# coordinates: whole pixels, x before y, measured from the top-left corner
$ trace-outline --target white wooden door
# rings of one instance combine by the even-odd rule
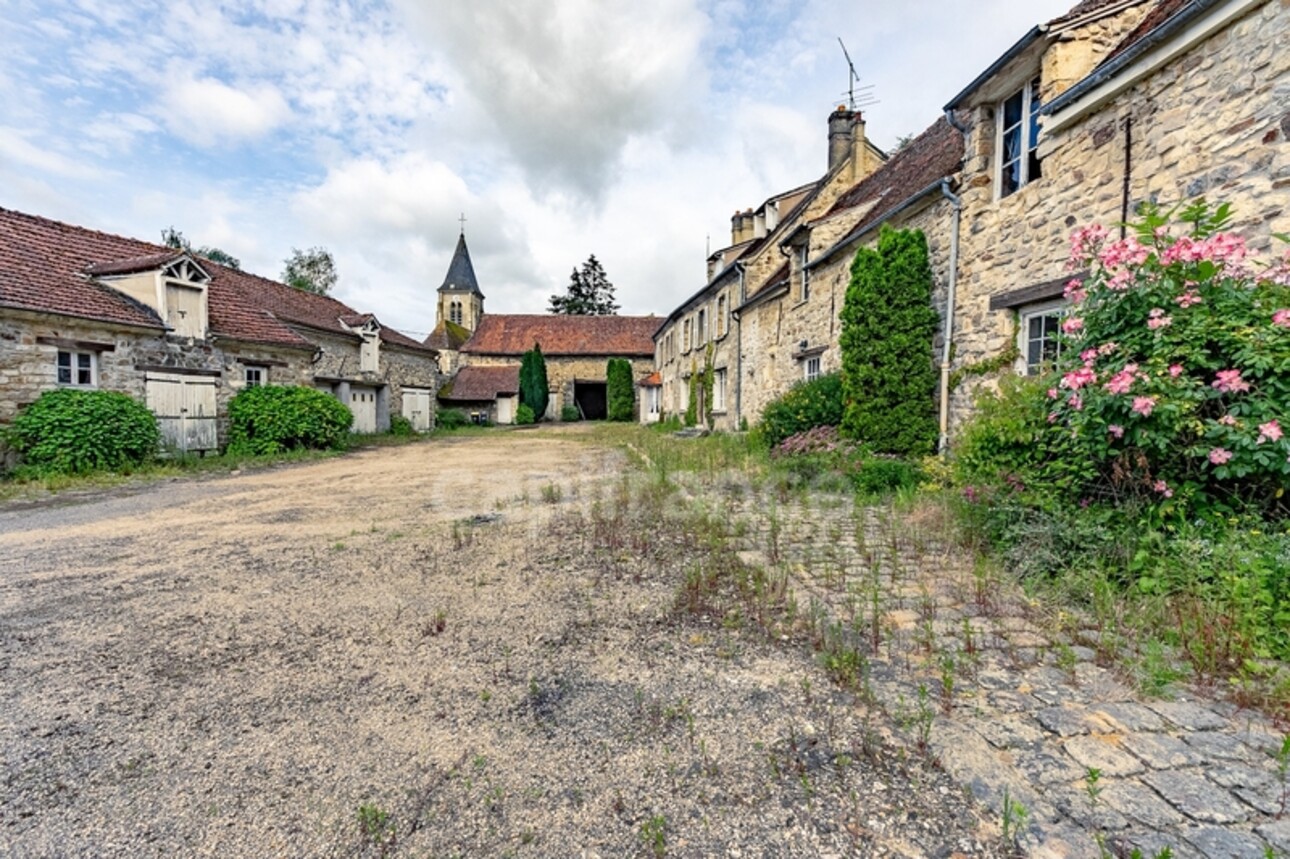
[[[514,400],[512,397],[504,396],[496,399],[496,422],[500,425],[508,425],[514,423]]]
[[[352,387],[351,392],[350,406],[354,419],[352,429],[354,433],[367,434],[376,433],[376,390],[370,388]]]
[[[402,391],[402,404],[403,416],[411,423],[414,430],[418,432],[424,432],[430,430],[431,412],[431,392],[426,389],[409,388],[405,387]]]
[[[217,445],[216,410],[216,378],[159,373],[148,373],[144,379],[147,405],[157,418],[164,444],[182,453],[215,450]]]

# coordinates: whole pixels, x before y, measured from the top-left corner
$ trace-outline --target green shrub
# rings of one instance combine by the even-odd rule
[[[297,449],[334,449],[343,446],[353,420],[350,409],[334,397],[322,391],[308,387],[267,385],[243,389],[229,403],[229,451],[236,454],[269,455]]]
[[[581,414],[576,405],[564,405],[561,410],[561,420],[565,422],[576,422],[581,420]]]
[[[549,398],[549,382],[544,358],[541,352],[539,344],[535,343],[533,349],[523,355],[519,372],[520,404],[528,406],[534,419],[546,414]]]
[[[415,430],[410,420],[401,415],[392,415],[390,419],[390,425],[389,432],[391,435],[404,437],[416,435]]]
[[[937,374],[933,354],[933,342],[940,319],[932,304],[932,275],[925,236],[918,230],[895,230],[883,225],[876,250],[862,247],[856,254],[841,316],[840,342],[844,412],[841,424],[844,435],[864,442],[878,452],[906,456],[932,453],[938,436],[935,396]]]
[[[635,403],[634,383],[630,361],[622,358],[610,358],[607,367],[607,416],[610,421],[632,421]]]
[[[26,467],[48,473],[79,474],[94,471],[120,469],[138,465],[157,454],[160,437],[155,417],[146,407],[124,394],[105,391],[58,389],[46,392],[17,416],[9,433],[11,445],[23,456]]]
[[[842,387],[840,374],[834,373],[821,376],[812,381],[797,384],[783,395],[765,406],[757,429],[758,437],[771,448],[775,447],[789,437],[820,426],[838,426],[842,418]]]
[[[463,410],[455,408],[448,408],[439,410],[436,417],[436,425],[438,429],[445,430],[449,430],[458,429],[470,425],[471,422],[468,415]]]
[[[918,485],[921,476],[917,467],[905,460],[878,456],[863,459],[856,470],[851,473],[852,484],[857,493],[870,496],[885,495],[901,490],[910,489]]]
[[[533,425],[536,421],[534,411],[527,404],[521,403],[516,410],[515,421],[515,425]]]

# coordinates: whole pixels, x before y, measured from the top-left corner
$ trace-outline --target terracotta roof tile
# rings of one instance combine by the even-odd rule
[[[442,388],[438,395],[440,399],[451,402],[474,402],[494,400],[501,395],[510,395],[518,392],[519,364],[502,366],[465,366],[460,369],[454,379]]]
[[[636,384],[641,387],[662,387],[662,380],[660,372],[656,371],[640,379]]]
[[[101,276],[119,274],[127,274],[153,270],[165,265],[184,255],[185,251],[177,249],[172,249],[167,252],[154,254],[112,262],[100,263],[95,263],[86,267],[86,273],[95,276]]]
[[[879,198],[880,202],[869,211],[855,227],[859,229],[886,216],[890,210],[911,196],[941,178],[952,175],[960,169],[963,152],[962,136],[942,117],[926,130],[892,155],[888,162],[840,196],[826,217]]]
[[[538,343],[545,356],[620,356],[651,357],[654,352],[653,335],[662,321],[656,316],[586,316],[485,314],[479,326],[462,348],[463,353],[520,356]]]
[[[1064,14],[1055,18],[1048,22],[1048,27],[1055,27],[1100,11],[1106,8],[1123,2],[1123,0],[1082,0]]]

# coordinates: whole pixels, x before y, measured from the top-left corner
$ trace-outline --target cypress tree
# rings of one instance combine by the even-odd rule
[[[938,434],[935,403],[936,371],[932,349],[939,317],[932,305],[932,275],[925,236],[918,230],[898,231],[884,225],[876,249],[861,248],[854,259],[842,314],[840,341],[844,406],[842,434],[869,444],[877,451],[905,456],[932,453]]]
[[[520,402],[532,409],[536,419],[541,420],[546,411],[549,398],[549,383],[544,360],[539,344],[535,343],[533,349],[525,353],[522,358],[519,375]]]
[[[611,358],[608,362],[606,374],[607,380],[607,395],[608,419],[612,421],[632,421],[635,402],[631,365],[627,359],[619,358]]]

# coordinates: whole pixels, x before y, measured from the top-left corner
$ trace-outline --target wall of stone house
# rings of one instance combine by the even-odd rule
[[[1155,4],[1143,2],[1110,16],[1102,17],[1082,26],[1072,28],[1059,34],[1055,43],[1045,52],[1041,65],[1041,100],[1046,103],[1086,77],[1116,45],[1120,43],[1125,35],[1138,25]]]
[[[805,364],[796,356],[805,340],[808,351],[824,345],[825,351],[820,355],[822,374],[841,370],[839,343],[841,319],[855,248],[841,253],[812,272],[812,287],[807,301],[798,301],[794,292],[751,309],[743,318],[743,414],[754,424],[765,406],[804,379]],[[922,230],[927,239],[933,274],[933,302],[943,319],[949,273],[949,250],[953,223],[951,206],[941,198],[932,198],[932,203],[889,222],[893,228]],[[824,251],[837,240],[826,234],[818,237],[812,232],[812,255]],[[929,355],[939,366],[941,339],[929,344]],[[860,243],[871,247],[877,244],[879,231],[868,234]]]
[[[733,429],[738,422],[735,416],[734,377],[736,362],[736,324],[732,311],[738,300],[739,283],[737,279],[725,278],[686,305],[686,311],[656,336],[656,344],[663,343],[668,333],[672,333],[676,344],[675,355],[661,355],[661,345],[656,350],[662,359],[651,364],[652,369],[658,369],[663,383],[662,406],[664,416],[683,415],[688,405],[688,378],[694,368],[702,369],[705,363],[708,344],[712,345],[714,370],[726,368],[728,376],[726,408],[713,414],[714,424],[718,429]],[[682,322],[688,319],[693,324],[701,308],[707,312],[707,340],[701,343],[693,339],[689,350],[684,349]],[[727,321],[724,334],[716,337],[718,304],[720,295],[726,295]]]
[[[405,351],[382,344],[380,354],[379,375],[389,386],[389,415],[403,415],[403,387],[424,388],[431,391],[430,405],[432,412],[430,419],[431,430],[435,425],[437,400],[435,396],[443,380],[440,374],[437,358],[430,354]],[[384,428],[388,429],[388,419]]]
[[[573,384],[576,379],[591,381],[605,381],[607,377],[607,364],[610,356],[598,357],[568,357],[544,355],[547,372],[550,394],[546,418],[553,420],[559,420],[563,405],[574,403]],[[519,366],[520,360],[507,356],[492,356],[463,354],[463,366]],[[654,356],[639,356],[630,359],[634,381],[654,371]],[[633,384],[637,413],[639,413],[639,389]]]
[[[1273,0],[1173,61],[1070,126],[1040,137],[1044,177],[1002,200],[994,201],[994,119],[986,108],[973,112],[963,195],[965,210],[955,335],[956,368],[987,360],[1016,342],[1016,312],[988,310],[990,296],[1065,276],[1070,231],[1089,222],[1112,226],[1120,220],[1126,149],[1126,120],[1132,120],[1130,207],[1153,198],[1166,206],[1202,195],[1213,202],[1231,202],[1236,212],[1234,227],[1258,249],[1267,249],[1271,232],[1290,229],[1290,64],[1290,53],[1278,48],[1290,33],[1290,2]],[[981,386],[996,386],[998,376],[967,376],[951,398],[952,425],[961,426]]]
[[[329,379],[338,378],[362,385],[388,386],[386,398],[378,398],[377,431],[388,431],[390,415],[402,415],[402,387],[424,387],[436,393],[442,382],[438,359],[434,354],[406,351],[381,342],[377,372],[364,372],[360,371],[360,348],[358,339],[301,328],[298,333],[310,340],[321,350],[321,355],[313,367],[313,375]]]

